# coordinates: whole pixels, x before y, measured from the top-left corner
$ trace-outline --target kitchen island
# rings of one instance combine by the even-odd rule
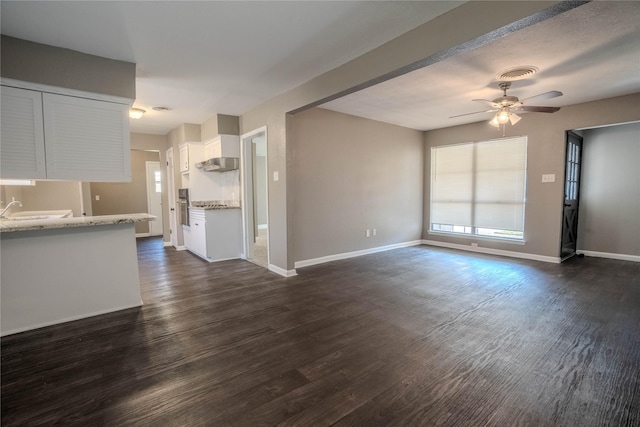
[[[142,305],[141,298],[134,224],[137,222],[155,220],[154,216],[146,214],[125,214],[119,215],[23,220],[0,220],[0,273],[1,325],[0,332],[2,336],[37,328]]]
[[[190,211],[190,226],[183,226],[185,245],[189,251],[209,262],[215,262],[242,258],[242,226],[241,211],[239,201],[214,201],[192,201]]]

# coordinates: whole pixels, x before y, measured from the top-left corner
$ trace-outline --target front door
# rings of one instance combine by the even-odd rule
[[[146,161],[147,185],[147,191],[148,213],[157,217],[156,221],[149,221],[149,232],[151,236],[163,235],[162,201],[161,200],[162,188],[160,167],[160,163],[155,161]]]
[[[583,139],[578,135],[570,131],[567,132],[566,153],[565,181],[564,186],[564,201],[562,227],[561,258],[563,261],[571,257],[576,254],[577,246],[578,216],[582,149]]]

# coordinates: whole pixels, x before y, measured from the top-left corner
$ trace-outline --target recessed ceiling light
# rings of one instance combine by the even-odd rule
[[[170,109],[169,107],[159,106],[155,106],[157,107],[152,107],[152,110],[157,111],[170,111]]]
[[[532,76],[540,70],[534,66],[517,66],[519,67],[514,67],[504,70],[497,74],[496,79],[499,81],[515,81],[524,79],[528,78]]]

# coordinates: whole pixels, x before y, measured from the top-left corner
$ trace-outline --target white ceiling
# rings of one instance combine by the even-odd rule
[[[0,1],[2,33],[10,36],[137,64],[137,98],[134,106],[148,111],[142,119],[130,123],[133,132],[163,134],[183,123],[202,123],[217,113],[239,115],[272,98],[356,57],[465,2],[406,1],[297,1],[289,2],[257,1],[4,1]],[[155,112],[150,109],[155,106],[171,107],[170,112]]]
[[[490,109],[485,104],[470,101],[474,99],[494,99],[502,95],[496,79],[498,73],[510,67],[529,65],[538,67],[540,71],[529,79],[513,82],[508,94],[522,99],[552,90],[558,90],[564,93],[562,97],[540,101],[534,104],[545,106],[564,106],[617,96],[640,92],[640,2],[598,1],[581,6],[502,38],[487,45],[330,102],[320,106],[328,109],[421,130],[430,130],[491,119],[492,115],[487,113],[451,119],[451,116]]]
[[[130,1],[126,2],[56,1],[4,1],[0,2],[2,34],[138,64],[136,106],[147,110],[144,118],[130,122],[133,132],[164,134],[182,123],[201,123],[217,113],[241,115],[265,101],[348,61],[465,2],[327,1],[253,2]],[[509,94],[524,98],[551,90],[561,90],[564,96],[536,103],[545,106],[562,106],[633,93],[640,92],[640,1],[594,1],[470,51],[325,104],[324,108],[422,130],[433,129],[491,119],[490,113],[449,119],[454,115],[483,110],[485,106],[470,100],[478,98],[493,99],[501,95],[495,76],[504,69],[524,65],[535,65],[541,71],[530,79],[513,82]],[[150,109],[154,106],[168,106],[172,111],[159,113]]]

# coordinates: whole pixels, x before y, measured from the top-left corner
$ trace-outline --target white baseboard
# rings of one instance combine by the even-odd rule
[[[527,253],[495,249],[483,247],[476,247],[459,244],[455,244],[451,243],[428,240],[422,240],[423,244],[428,245],[460,250],[486,254],[504,256],[508,257],[533,260],[552,263],[560,263],[561,261],[560,257],[553,257]]]
[[[595,257],[628,261],[636,262],[640,262],[640,256],[632,255],[611,253],[594,251],[576,250],[577,254],[582,254],[589,257]]]
[[[203,257],[203,259],[209,262],[210,263],[222,262],[224,261],[235,260],[242,259],[239,257],[233,257],[218,259],[213,260],[213,259]]]
[[[295,269],[291,270],[286,270],[282,268],[272,264],[269,264],[268,267],[269,270],[280,275],[284,277],[290,277],[297,276],[297,273]]]
[[[135,236],[136,238],[149,237],[152,235],[149,233],[136,233]]]
[[[163,242],[163,247],[168,247],[172,246],[172,242],[168,241],[170,242],[163,241],[162,244]]]
[[[187,247],[185,246],[177,246],[175,247],[176,251],[183,251],[187,250]]]
[[[257,227],[257,228],[263,230],[261,229],[266,229],[268,228],[268,224],[259,224]]]
[[[332,255],[305,260],[295,262],[295,268],[300,268],[334,261],[356,257],[404,247],[415,246],[422,244],[421,240],[416,240],[414,241],[406,242],[367,249]]]

